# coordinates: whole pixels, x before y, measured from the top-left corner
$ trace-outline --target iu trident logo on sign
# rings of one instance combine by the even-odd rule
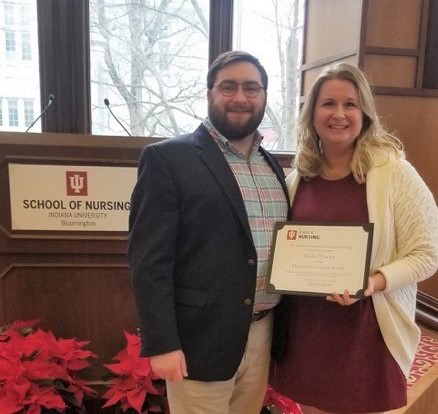
[[[66,188],[68,196],[87,196],[88,194],[87,172],[83,171],[66,171]]]

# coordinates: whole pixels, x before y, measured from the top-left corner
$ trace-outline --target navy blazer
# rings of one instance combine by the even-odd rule
[[[257,270],[257,257],[242,197],[236,180],[223,154],[202,123],[193,133],[163,141],[146,147],[140,157],[137,183],[132,194],[130,218],[130,236],[128,254],[134,292],[142,336],[142,356],[151,356],[181,349],[185,354],[190,379],[202,381],[229,380],[235,373],[243,356],[251,321]],[[283,171],[272,155],[260,148],[261,152],[277,175],[287,197]]]

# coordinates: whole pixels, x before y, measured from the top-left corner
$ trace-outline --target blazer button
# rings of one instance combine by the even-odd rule
[[[251,258],[248,259],[248,263],[250,266],[254,266],[255,264],[255,260]]]
[[[250,305],[252,304],[252,300],[248,298],[247,297],[244,301],[245,306],[246,305]]]

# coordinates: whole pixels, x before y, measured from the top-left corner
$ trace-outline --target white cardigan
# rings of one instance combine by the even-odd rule
[[[386,277],[386,290],[372,294],[375,313],[386,345],[406,376],[408,376],[420,338],[420,329],[415,325],[416,284],[434,274],[438,267],[438,210],[433,196],[413,166],[405,160],[378,153],[375,157],[374,165],[367,174],[366,191],[369,219],[374,225],[374,231],[370,271],[370,275],[378,271]],[[292,204],[301,177],[294,170],[286,179]]]

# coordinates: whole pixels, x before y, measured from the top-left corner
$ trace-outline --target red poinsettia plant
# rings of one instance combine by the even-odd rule
[[[266,413],[291,414],[303,414],[298,404],[286,397],[277,392],[268,384],[267,388],[264,401],[264,408]]]
[[[90,365],[88,359],[97,356],[84,348],[89,342],[72,339],[57,339],[52,332],[46,332],[40,329],[33,329],[40,321],[17,321],[8,327],[0,328],[0,405],[2,414],[11,414],[18,413],[37,414],[59,412],[84,413],[83,400],[85,394],[95,394],[94,390],[86,386],[84,381],[78,377],[78,372]]]
[[[133,412],[141,414],[152,413],[167,413],[167,405],[165,395],[165,383],[153,374],[150,364],[150,359],[145,357],[140,357],[140,339],[138,335],[125,332],[125,336],[127,340],[127,344],[126,348],[119,352],[113,359],[116,363],[105,365],[112,373],[115,378],[110,383],[110,388],[103,396],[107,401],[103,408],[115,405],[119,405],[124,412]]]

